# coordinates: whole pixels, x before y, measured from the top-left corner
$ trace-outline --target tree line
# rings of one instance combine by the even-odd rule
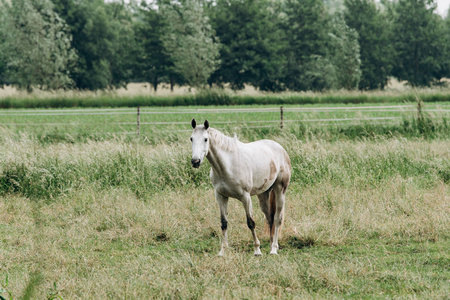
[[[49,90],[74,88],[84,90],[96,90],[122,87],[131,82],[150,82],[156,91],[160,83],[187,85],[194,87],[225,86],[238,90],[250,85],[264,91],[296,91],[338,89],[357,89],[364,90],[383,89],[391,76],[407,81],[411,86],[427,86],[442,84],[442,78],[450,78],[450,17],[443,18],[435,12],[437,4],[432,0],[330,0],[161,0],[136,2],[92,0],[0,0],[0,84],[10,84],[30,91],[35,87]]]

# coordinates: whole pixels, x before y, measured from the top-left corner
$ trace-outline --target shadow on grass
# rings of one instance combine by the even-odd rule
[[[287,249],[294,249],[299,250],[311,247],[317,244],[313,238],[309,237],[289,236],[280,240],[279,239],[279,244],[280,250]],[[230,242],[231,249],[238,252],[251,252],[254,250],[254,246],[253,241],[250,240],[246,242]],[[259,240],[261,244],[260,246],[263,253],[266,249],[270,250],[270,240],[267,238],[263,238]]]
[[[303,237],[293,236],[289,236],[284,244],[284,245],[286,248],[288,247],[297,249],[301,249],[314,246],[315,245],[315,241],[313,238],[309,237]]]

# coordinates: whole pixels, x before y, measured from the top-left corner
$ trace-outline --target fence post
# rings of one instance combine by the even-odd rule
[[[137,110],[137,136],[139,136],[140,132],[140,108],[138,105]]]
[[[421,99],[417,96],[416,95],[417,107],[417,118],[420,123],[421,120],[423,115],[422,114],[423,103]]]
[[[280,109],[280,116],[281,118],[280,127],[282,130],[284,125],[283,112],[283,106],[281,106]]]

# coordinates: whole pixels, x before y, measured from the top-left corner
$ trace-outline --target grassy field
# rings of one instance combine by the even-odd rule
[[[239,135],[243,141],[264,137],[275,139],[286,148],[292,160],[293,176],[287,196],[286,218],[278,256],[270,256],[268,236],[263,234],[264,220],[257,201],[253,199],[257,232],[262,243],[263,257],[253,257],[251,236],[246,224],[244,211],[239,201],[231,200],[229,206],[229,240],[231,248],[225,258],[217,257],[220,241],[219,213],[208,178],[209,168],[207,164],[195,171],[190,165],[189,131],[173,135],[161,133],[154,139],[145,135],[137,139],[118,135],[106,138],[64,139],[44,139],[35,132],[19,132],[3,127],[0,142],[0,293],[4,298],[43,299],[91,299],[114,298],[124,299],[173,298],[380,298],[384,299],[401,298],[446,299],[450,293],[450,141],[446,127],[438,134],[418,128],[416,134],[386,134],[388,129],[373,125],[373,135],[365,136],[352,125],[346,129],[355,133],[345,135],[345,130],[337,126],[325,132],[313,127],[296,126],[290,130],[239,129]],[[340,133],[339,139],[331,136]]]
[[[341,104],[283,105],[284,133],[290,133],[299,139],[318,136],[327,140],[347,138],[353,139],[378,135],[424,136],[424,132],[434,136],[449,136],[450,130],[448,119],[450,115],[450,102],[441,102],[437,103],[427,103],[423,105],[420,121],[416,103],[396,103],[345,105]],[[85,142],[89,140],[103,140],[122,136],[135,137],[137,130],[137,108],[79,108],[77,109],[14,109],[0,110],[0,127],[6,129],[8,133],[33,136],[44,142]],[[230,134],[236,133],[241,137],[249,139],[256,138],[263,138],[269,135],[278,135],[280,131],[280,107],[272,105],[222,106],[209,107],[203,106],[194,107],[160,108],[144,107],[140,109],[140,135],[152,143],[157,143],[161,140],[170,141],[183,140],[190,129],[189,120],[194,117],[198,120],[209,119],[213,125]]]

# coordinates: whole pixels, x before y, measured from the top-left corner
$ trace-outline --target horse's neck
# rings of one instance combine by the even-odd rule
[[[227,167],[235,156],[237,149],[237,143],[236,139],[226,136],[221,132],[211,128],[210,139],[210,145],[209,151],[207,157],[213,169],[218,172],[226,172],[228,168]]]

